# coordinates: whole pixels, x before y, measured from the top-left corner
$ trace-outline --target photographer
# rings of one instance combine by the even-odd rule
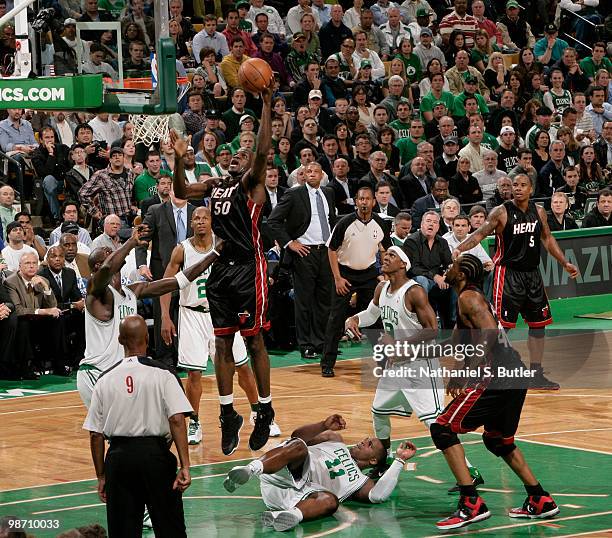
[[[106,168],[109,163],[109,151],[107,150],[108,144],[106,141],[93,141],[94,134],[93,129],[88,123],[80,123],[75,130],[76,144],[79,144],[85,147],[86,156],[87,160],[87,164],[95,170],[100,170]]]
[[[83,40],[77,36],[76,29],[76,20],[72,18],[67,18],[62,25],[52,18],[46,22],[51,25],[51,31],[53,42],[54,53],[53,60],[56,76],[78,73],[81,65],[89,59],[89,42]],[[45,20],[39,16],[38,20]],[[46,12],[51,10],[42,10]]]
[[[63,144],[57,142],[55,131],[50,127],[43,127],[39,134],[40,146],[32,153],[32,163],[36,172],[39,177],[43,178],[43,188],[50,210],[55,221],[60,221],[60,206],[58,198],[58,194],[63,192],[65,174],[70,170],[69,153],[69,148]]]

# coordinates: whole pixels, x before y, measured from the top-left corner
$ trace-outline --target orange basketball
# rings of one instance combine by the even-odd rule
[[[245,90],[254,94],[258,94],[272,83],[273,79],[273,73],[271,67],[265,60],[258,58],[253,58],[247,60],[241,64],[238,74],[238,78],[241,85]]]

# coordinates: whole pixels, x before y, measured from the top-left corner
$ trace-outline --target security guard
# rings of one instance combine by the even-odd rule
[[[119,331],[119,342],[124,346],[125,358],[103,374],[95,385],[90,408],[83,427],[90,432],[91,450],[98,481],[98,492],[101,500],[107,504],[108,531],[111,538],[142,536],[143,509],[147,506],[157,538],[175,538],[186,537],[182,498],[182,493],[191,483],[185,416],[189,416],[193,411],[184,393],[180,380],[161,363],[147,357],[148,332],[144,319],[136,314],[125,318],[121,323]],[[169,449],[174,440],[180,460],[180,471],[176,472],[177,459]],[[110,441],[109,449],[104,459],[104,437]]]

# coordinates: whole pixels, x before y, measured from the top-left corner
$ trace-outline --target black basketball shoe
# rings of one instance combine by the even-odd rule
[[[220,415],[220,420],[222,433],[221,446],[223,454],[227,456],[231,455],[238,447],[240,439],[240,431],[243,425],[243,417],[234,411],[233,414],[229,414],[228,416]]]
[[[270,434],[270,426],[274,419],[275,413],[271,406],[259,403],[257,414],[255,421],[255,425],[249,440],[249,447],[253,450],[260,450],[268,441]]]

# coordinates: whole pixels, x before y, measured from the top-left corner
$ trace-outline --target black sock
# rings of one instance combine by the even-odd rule
[[[233,407],[233,403],[229,403],[231,404],[222,404],[220,405],[221,411],[221,415],[226,416],[231,415],[235,412]]]
[[[532,486],[526,485],[524,486],[526,491],[529,496],[547,496],[548,494],[542,487],[540,483],[536,484],[538,485]]]
[[[471,485],[467,485],[465,486],[461,485],[459,486],[460,490],[460,494],[461,496],[470,497],[477,497],[478,495],[476,488],[472,483]]]

